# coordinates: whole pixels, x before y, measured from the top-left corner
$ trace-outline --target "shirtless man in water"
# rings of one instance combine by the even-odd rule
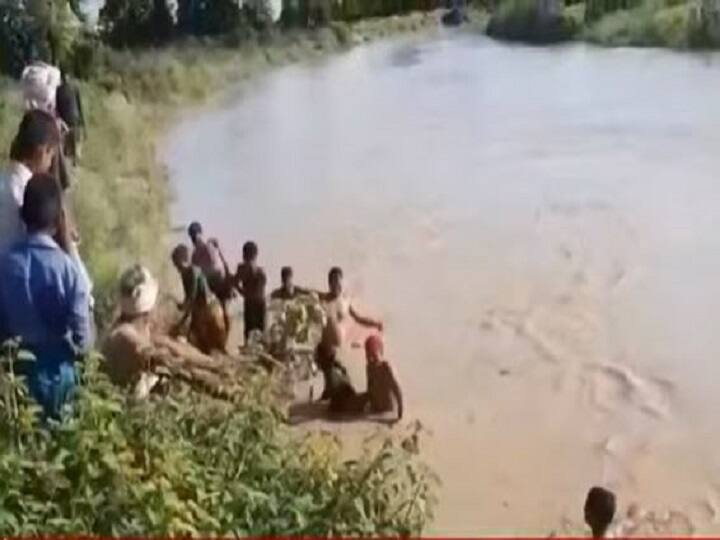
[[[220,248],[218,241],[213,238],[205,240],[202,225],[197,222],[192,222],[187,231],[193,246],[191,261],[192,265],[200,268],[206,279],[208,286],[220,303],[226,328],[231,327],[227,310],[227,303],[232,299],[233,291],[229,267]]]
[[[380,321],[366,317],[357,312],[352,303],[349,297],[344,294],[343,289],[343,272],[341,268],[333,266],[328,275],[329,292],[320,293],[319,297],[329,320],[334,321],[335,335],[335,346],[343,346],[348,323],[352,319],[358,324],[365,327],[375,329],[382,333],[384,325]]]
[[[292,267],[286,266],[281,269],[281,287],[275,290],[271,294],[271,299],[276,300],[289,301],[294,300],[301,296],[306,296],[312,294],[309,290],[296,286],[293,281],[293,271]]]
[[[267,280],[263,268],[258,265],[258,246],[250,240],[243,245],[243,262],[238,266],[235,278],[235,286],[240,294],[244,297],[244,331],[246,343],[252,330],[265,331],[267,310],[265,293]]]

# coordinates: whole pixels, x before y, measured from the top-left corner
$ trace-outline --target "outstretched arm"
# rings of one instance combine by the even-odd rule
[[[181,318],[176,325],[178,329],[182,328],[190,316],[193,305],[197,297],[198,291],[198,281],[197,276],[193,276],[193,278],[189,290],[185,290],[185,298],[181,307],[182,314]]]
[[[363,316],[356,311],[353,306],[350,306],[349,312],[352,318],[359,324],[363,326],[371,328],[375,328],[381,332],[383,331],[383,326],[382,322],[373,319],[368,317]]]

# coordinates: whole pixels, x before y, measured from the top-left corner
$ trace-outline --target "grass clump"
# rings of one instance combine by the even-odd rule
[[[98,358],[90,359],[83,368],[78,398],[63,425],[42,426],[22,382],[15,376],[6,355],[0,377],[0,492],[0,535],[72,534],[142,536],[383,535],[419,535],[432,515],[434,476],[418,459],[418,427],[402,437],[368,441],[365,452],[358,460],[343,460],[337,440],[324,434],[299,438],[286,428],[272,396],[272,382],[264,374],[248,378],[245,391],[235,403],[217,401],[179,385],[168,388],[167,395],[132,404],[98,371]]]

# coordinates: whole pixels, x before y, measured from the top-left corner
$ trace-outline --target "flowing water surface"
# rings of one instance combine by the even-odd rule
[[[331,264],[345,267],[348,287],[368,312],[381,315],[386,325],[388,353],[397,367],[406,394],[408,417],[421,419],[432,432],[426,453],[443,480],[440,508],[431,532],[452,535],[499,533],[544,533],[580,523],[583,498],[590,484],[603,483],[617,490],[622,508],[634,501],[649,509],[682,511],[699,532],[720,532],[720,228],[720,57],[651,50],[606,50],[584,46],[537,48],[502,45],[481,37],[445,34],[423,40],[395,41],[360,48],[320,63],[280,69],[244,87],[220,106],[185,119],[168,138],[165,154],[177,198],[173,217],[179,225],[199,218],[236,261],[243,241],[251,237],[260,244],[261,260],[275,284],[282,264],[293,264],[298,281],[320,287]]]

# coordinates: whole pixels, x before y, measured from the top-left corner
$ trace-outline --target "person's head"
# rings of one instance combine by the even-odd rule
[[[584,511],[585,521],[591,529],[594,537],[598,538],[604,536],[608,528],[614,517],[616,509],[616,499],[614,494],[605,488],[595,486],[590,489],[585,502]]]
[[[154,309],[158,294],[158,284],[151,274],[146,268],[136,264],[124,271],[121,276],[119,285],[120,303],[121,314],[124,319],[132,319],[147,315]]]
[[[282,286],[286,289],[292,289],[293,285],[293,270],[290,266],[286,266],[281,269],[281,278]]]
[[[342,282],[343,278],[343,272],[341,268],[337,267],[333,267],[329,272],[328,277],[328,283],[330,292],[334,295],[341,295],[343,288]]]
[[[366,358],[368,362],[378,362],[383,359],[384,349],[383,339],[379,336],[374,334],[367,338],[365,342],[365,346]]]
[[[243,246],[242,251],[243,261],[249,264],[253,264],[257,262],[258,254],[258,247],[255,242],[251,241],[247,241]]]
[[[203,234],[203,230],[202,225],[198,222],[192,222],[188,228],[188,235],[194,246],[198,241],[202,239]]]
[[[16,135],[11,145],[10,156],[11,160],[24,163],[33,174],[41,174],[48,173],[51,169],[53,160],[56,154],[60,138],[59,130],[56,122],[52,115],[40,110],[33,110],[25,113],[21,121]]]
[[[21,78],[21,84],[26,110],[40,109],[51,113],[55,113],[56,103],[56,92],[61,83],[61,74],[58,68],[42,62],[33,62],[24,69]]]
[[[21,210],[21,217],[29,233],[42,232],[53,235],[57,230],[62,214],[62,204],[60,188],[56,179],[48,174],[36,174],[29,181],[24,192],[24,201]]]
[[[173,250],[171,256],[172,261],[177,270],[179,271],[189,267],[191,263],[191,259],[190,252],[189,248],[184,244],[178,244]]]

